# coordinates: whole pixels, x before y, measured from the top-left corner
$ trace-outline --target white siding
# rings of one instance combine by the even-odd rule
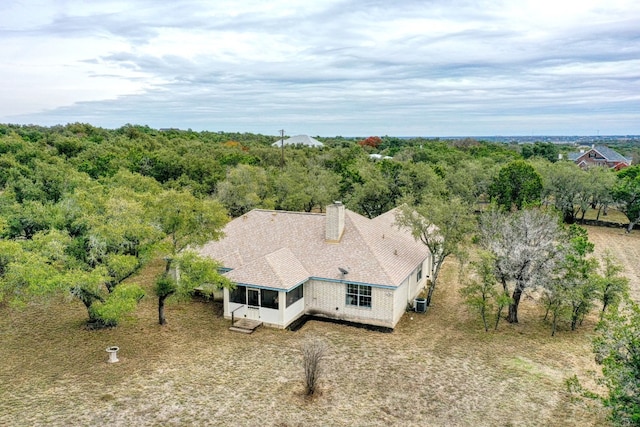
[[[260,315],[259,320],[272,326],[278,327],[282,328],[282,323],[280,310],[273,309],[261,307],[259,308]]]
[[[422,264],[422,278],[418,281],[417,276],[420,266],[419,264],[415,269],[396,290],[394,297],[394,314],[393,312],[394,325],[398,322],[404,313],[406,312],[407,304],[414,306],[414,299],[426,285],[427,278],[430,271],[430,258],[426,258]]]
[[[370,308],[353,306],[346,304],[347,283],[315,280],[309,281],[304,284],[304,297],[294,303],[290,307],[286,307],[286,292],[279,292],[279,310],[260,307],[260,320],[271,326],[283,328],[304,314],[312,315],[386,327],[393,328],[405,312],[408,303],[413,305],[414,299],[424,287],[430,272],[431,264],[431,256],[422,262],[422,278],[418,282],[417,277],[419,266],[395,289],[389,289],[372,287],[372,304]],[[246,316],[246,306],[229,302],[229,291],[224,289],[224,316],[230,319],[232,310],[238,309],[234,314],[237,319]]]
[[[304,314],[305,306],[305,296],[285,309],[283,322],[283,326],[285,327],[298,318]],[[308,290],[305,288],[304,293]]]
[[[411,301],[409,292],[411,291],[410,286],[410,281],[411,280],[407,279],[395,290],[394,295],[394,307],[393,320],[394,326],[400,319],[406,310],[407,303]]]

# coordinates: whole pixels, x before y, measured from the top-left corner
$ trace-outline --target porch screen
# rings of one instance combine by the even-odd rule
[[[230,301],[234,303],[245,304],[246,304],[246,288],[247,287],[238,285],[236,288],[230,291]]]
[[[271,290],[261,289],[261,306],[267,308],[278,309],[278,292]]]
[[[286,306],[288,307],[294,303],[302,298],[303,298],[303,285],[301,285],[296,288],[286,293]]]

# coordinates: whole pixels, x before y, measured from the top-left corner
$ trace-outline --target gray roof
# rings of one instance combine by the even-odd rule
[[[568,159],[574,161],[578,159],[585,154],[593,150],[597,152],[603,156],[607,161],[618,162],[624,162],[630,164],[631,160],[626,158],[614,150],[608,147],[604,146],[594,146],[590,148],[583,151],[585,152],[574,152],[568,153]]]
[[[284,145],[300,145],[316,147],[322,147],[323,145],[321,142],[307,135],[296,135],[284,140]],[[281,146],[283,140],[279,140],[272,144],[272,146]]]
[[[395,225],[395,210],[374,219],[369,219],[349,210],[345,210],[345,228],[341,239],[337,244],[325,241],[325,214],[291,212],[255,209],[244,215],[231,221],[224,229],[225,237],[218,241],[211,241],[199,249],[199,253],[221,261],[225,268],[233,269],[225,274],[234,282],[268,288],[288,290],[311,277],[332,280],[344,279],[339,268],[348,269],[348,281],[393,288],[399,286],[429,254],[427,247],[414,239],[409,232],[398,229]]]

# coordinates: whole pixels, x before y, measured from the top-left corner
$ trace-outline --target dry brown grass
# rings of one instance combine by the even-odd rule
[[[602,256],[607,249],[611,251],[617,259],[625,268],[625,276],[630,279],[631,293],[632,298],[636,301],[640,301],[640,231],[635,229],[630,233],[626,233],[624,229],[606,229],[599,227],[587,227],[590,239],[595,245],[595,252],[597,256]]]
[[[589,318],[576,334],[562,325],[557,337],[551,339],[549,327],[541,321],[541,309],[530,300],[523,300],[520,325],[501,324],[497,333],[483,331],[479,319],[459,303],[456,263],[445,265],[441,283],[434,296],[434,304],[425,315],[407,314],[391,335],[329,323],[309,322],[298,332],[260,328],[251,336],[228,331],[229,321],[221,318],[219,304],[195,301],[167,306],[168,326],[157,326],[156,300],[147,296],[134,316],[115,329],[89,332],[83,329],[86,312],[80,303],[59,299],[47,305],[33,305],[18,313],[0,307],[0,361],[0,425],[144,425],[184,425],[297,426],[318,425],[541,426],[592,426],[605,424],[606,412],[595,402],[572,399],[565,389],[564,380],[574,374],[590,387],[597,370],[589,347],[596,316]],[[310,400],[305,398],[301,343],[311,337],[321,337],[328,345],[325,374],[320,383],[320,392]],[[628,255],[627,263],[637,258],[638,234],[628,237],[609,229],[588,229],[600,251],[604,245]],[[108,365],[105,348],[114,345],[120,346],[120,363]],[[159,263],[144,271],[139,280],[148,288]],[[637,269],[633,287],[638,291]]]
[[[606,216],[602,211],[598,219],[601,221],[610,222],[620,224],[627,224],[629,221],[625,214],[613,208],[609,208]],[[594,220],[597,218],[598,210],[592,209],[588,209],[585,215],[585,219],[590,220]],[[580,218],[581,214],[577,217]]]

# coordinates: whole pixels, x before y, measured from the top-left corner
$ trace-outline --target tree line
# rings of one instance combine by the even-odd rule
[[[629,217],[629,232],[640,219],[640,167],[635,166],[616,173],[603,168],[580,169],[571,162],[557,162],[556,145],[544,143],[524,147],[465,139],[453,141],[386,137],[352,138],[324,138],[325,148],[287,147],[283,164],[280,149],[270,146],[278,137],[243,133],[199,132],[131,125],[111,130],[80,123],[52,127],[0,125],[0,225],[2,244],[7,247],[0,261],[1,298],[16,305],[32,296],[63,287],[87,306],[90,321],[110,325],[120,314],[116,307],[132,307],[131,301],[141,297],[141,290],[131,286],[118,286],[151,258],[164,250],[168,270],[156,293],[172,295],[174,291],[165,289],[182,249],[219,236],[227,218],[239,216],[256,207],[310,212],[321,211],[334,200],[342,200],[348,208],[372,218],[400,205],[433,217],[452,235],[463,237],[471,231],[470,214],[489,201],[507,211],[535,205],[555,208],[568,224],[584,218],[588,209],[596,209],[599,217],[614,205]],[[437,260],[431,286],[437,282],[438,269],[446,256],[457,253],[456,245],[449,246],[418,230],[414,234],[430,247]],[[14,277],[28,258],[32,269],[47,277],[47,286],[24,271],[22,278]],[[378,151],[393,158],[376,160],[368,155]],[[194,234],[178,237],[180,224]]]

